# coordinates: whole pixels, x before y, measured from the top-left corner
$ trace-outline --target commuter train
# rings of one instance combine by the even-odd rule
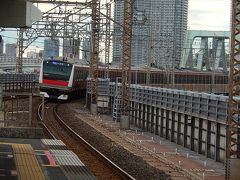
[[[86,86],[86,80],[89,71],[89,67],[85,65],[78,65],[70,63],[65,61],[53,60],[44,60],[41,65],[39,83],[41,94],[48,98],[52,98],[66,100],[77,95],[77,97],[85,96]],[[189,90],[196,91],[194,90],[208,91],[208,85],[210,88],[210,84],[216,84],[221,92],[225,92],[225,89],[228,85],[228,74],[221,72],[203,72],[187,70],[177,70],[176,68],[174,75],[175,86],[180,89]],[[150,72],[150,86],[165,87],[170,82],[173,76],[172,72],[167,75],[166,71],[154,68],[152,68]],[[135,83],[144,85],[147,78],[147,74],[146,69],[136,68],[133,67],[131,77],[132,83]],[[109,77],[111,81],[115,81],[116,77],[122,77],[121,69],[110,65],[109,72]],[[106,69],[104,66],[99,66],[98,73],[98,78],[104,78]]]
[[[72,97],[76,96],[80,97],[85,95],[86,85],[86,80],[88,72],[86,71],[82,71],[80,66],[68,62],[56,60],[44,60],[41,65],[40,73],[39,76],[39,80],[40,94],[44,95],[44,97],[52,99],[68,100]]]

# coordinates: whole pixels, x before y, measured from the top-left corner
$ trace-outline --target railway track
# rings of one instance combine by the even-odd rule
[[[37,115],[38,113],[37,117],[38,115],[38,120],[40,120],[41,124],[42,128],[43,126],[44,132],[47,136],[48,138],[53,139],[57,139],[48,127],[46,123],[45,124],[43,117],[44,119],[44,112],[43,110],[45,104],[47,104],[43,102],[38,106]]]
[[[95,176],[99,179],[134,179],[133,177],[116,165],[95,148],[92,146],[63,121],[57,113],[58,104],[54,103],[46,103],[45,106],[45,111],[44,120],[42,120],[42,112],[41,110],[44,105],[45,104],[41,104],[38,109],[38,114],[39,118],[42,122],[43,126],[50,138],[57,139],[61,139],[74,153],[78,155],[78,156]]]

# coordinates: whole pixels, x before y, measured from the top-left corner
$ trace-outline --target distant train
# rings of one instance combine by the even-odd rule
[[[48,98],[52,98],[66,100],[77,95],[78,96],[85,96],[86,86],[86,80],[89,71],[89,67],[85,65],[78,65],[63,61],[55,60],[44,60],[41,65],[39,83],[41,94]],[[216,85],[215,92],[223,93],[227,92],[228,82],[228,74],[223,72],[204,72],[181,69],[183,70],[175,70],[174,73],[159,69],[155,68],[151,68],[150,73],[150,79],[149,83],[151,86],[166,87],[172,82],[172,78],[174,77],[174,87],[180,89],[198,91],[211,92],[214,87],[212,84]],[[142,68],[137,68],[133,67],[131,75],[131,82],[134,84],[140,84],[144,85],[146,83],[147,75],[147,70]],[[109,71],[109,77],[111,81],[115,81],[116,77],[121,77],[122,74],[120,69],[116,67],[110,66]],[[105,67],[99,66],[98,75],[99,78],[104,78],[106,69]]]
[[[56,60],[44,60],[41,65],[40,73],[39,78],[40,94],[44,94],[44,97],[54,99],[67,100],[72,97],[77,96],[83,96],[85,95],[86,85],[86,78],[88,74],[88,72],[86,71],[82,71],[80,66],[67,62]]]

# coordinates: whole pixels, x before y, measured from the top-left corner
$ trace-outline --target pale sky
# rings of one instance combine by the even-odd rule
[[[188,29],[197,30],[213,30],[224,31],[230,30],[230,18],[231,0],[189,0],[188,22]]]
[[[187,0],[189,1],[188,14],[188,29],[201,30],[229,30],[230,28],[230,16],[231,0]],[[45,11],[50,8],[49,4],[41,4],[41,5],[40,9]],[[68,0],[71,1],[75,1],[84,2],[87,0]],[[106,0],[100,0],[105,4]]]

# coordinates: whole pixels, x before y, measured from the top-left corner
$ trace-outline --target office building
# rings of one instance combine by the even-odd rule
[[[6,47],[5,52],[7,53],[5,53],[7,57],[11,57],[15,58],[16,57],[17,49],[17,45],[13,43],[8,43],[7,45],[6,43],[5,49]]]
[[[58,58],[59,56],[59,40],[57,39],[45,39],[44,42],[44,47],[43,58],[46,59]]]

